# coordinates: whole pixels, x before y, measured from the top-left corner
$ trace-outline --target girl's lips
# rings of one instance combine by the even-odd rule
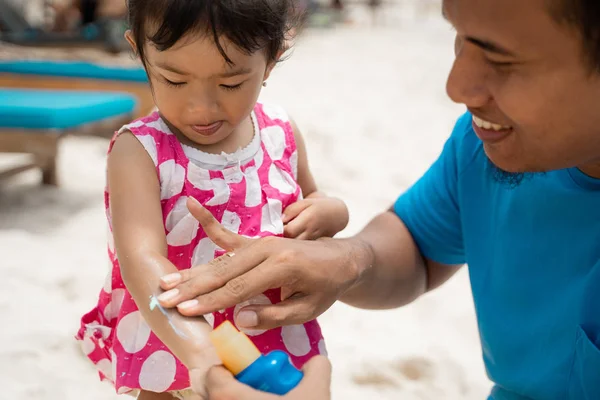
[[[194,131],[204,136],[210,136],[214,134],[220,129],[223,124],[223,121],[218,121],[208,125],[193,125],[191,126]]]

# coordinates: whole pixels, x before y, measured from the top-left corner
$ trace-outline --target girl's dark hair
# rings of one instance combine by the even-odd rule
[[[128,0],[128,20],[136,45],[137,54],[146,68],[146,62],[144,48],[146,41],[150,41],[159,51],[164,51],[172,47],[183,37],[189,34],[198,34],[212,37],[219,51],[228,64],[233,64],[232,60],[228,57],[220,41],[222,37],[226,37],[243,52],[249,54],[265,49],[268,62],[275,62],[279,53],[283,50],[288,33],[293,25],[293,5],[295,0]]]

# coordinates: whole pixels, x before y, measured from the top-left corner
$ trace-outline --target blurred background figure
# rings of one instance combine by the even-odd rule
[[[55,13],[53,30],[58,31],[65,31],[74,29],[78,26],[82,26],[97,22],[104,19],[121,19],[125,16],[126,10],[126,3],[122,0],[68,0],[65,2],[52,2],[51,7]]]

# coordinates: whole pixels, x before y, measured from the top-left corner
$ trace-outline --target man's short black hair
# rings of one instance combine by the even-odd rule
[[[600,0],[550,0],[551,12],[554,18],[560,23],[566,23],[573,27],[577,30],[583,41],[583,48],[586,59],[595,72],[600,73]]]

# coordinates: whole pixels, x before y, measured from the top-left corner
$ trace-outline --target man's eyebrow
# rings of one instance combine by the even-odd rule
[[[466,40],[479,47],[485,51],[505,56],[511,57],[515,57],[515,54],[499,45],[492,42],[472,37],[467,37]]]
[[[223,78],[227,78],[236,77],[236,76],[249,74],[251,71],[252,73],[251,69],[247,68],[240,68],[232,70],[223,73],[222,74],[218,74],[218,77]]]
[[[501,46],[487,40],[477,38],[468,36],[466,40],[486,51],[509,57],[515,57],[514,53],[506,49]],[[443,4],[441,11],[442,11],[442,17],[447,21],[451,23],[447,13],[446,9]]]

